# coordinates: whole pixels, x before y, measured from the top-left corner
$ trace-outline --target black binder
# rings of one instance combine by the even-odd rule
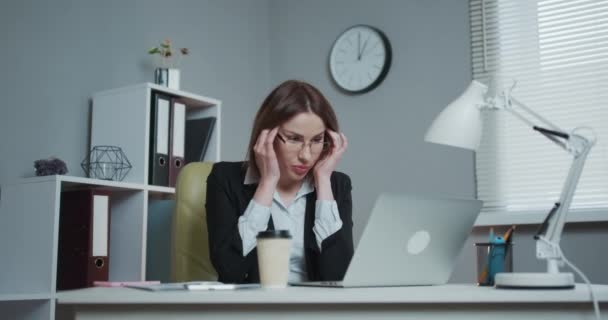
[[[207,118],[189,119],[186,122],[185,147],[185,159],[186,163],[203,161],[211,138],[216,120],[216,117],[205,117]]]
[[[151,110],[150,137],[149,164],[149,183],[153,185],[164,186],[168,186],[169,182],[169,157],[170,121],[171,97],[157,92],[153,94]]]

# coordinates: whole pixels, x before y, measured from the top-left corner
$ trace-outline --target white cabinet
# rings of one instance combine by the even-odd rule
[[[152,92],[156,90],[170,95],[187,105],[187,118],[216,117],[216,123],[205,160],[219,161],[220,149],[221,101],[147,83],[98,93],[93,96],[91,145],[111,145],[121,147],[133,166],[128,175],[120,182],[61,175],[28,178],[1,186],[0,209],[0,319],[55,319],[58,243],[61,192],[66,190],[92,187],[111,191],[110,224],[109,281],[128,281],[145,280],[148,209],[149,201],[166,198],[174,193],[174,188],[149,185],[147,179],[148,175],[150,111]]]
[[[121,147],[132,165],[132,169],[123,181],[128,182],[147,184],[148,180],[151,110],[152,99],[154,91],[170,95],[186,105],[186,119],[209,117],[216,117],[216,121],[204,161],[219,161],[220,155],[221,109],[221,102],[218,100],[168,88],[149,83],[144,84],[105,91],[93,95],[92,119],[91,128],[91,147],[99,145],[109,145]]]

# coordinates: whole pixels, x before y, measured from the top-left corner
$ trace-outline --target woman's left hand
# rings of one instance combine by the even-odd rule
[[[347,141],[346,136],[342,133],[338,133],[331,130],[327,130],[327,134],[328,133],[332,142],[331,146],[326,155],[321,159],[317,162],[313,169],[313,174],[316,182],[318,183],[326,178],[328,180],[335,169],[343,154],[347,148]]]

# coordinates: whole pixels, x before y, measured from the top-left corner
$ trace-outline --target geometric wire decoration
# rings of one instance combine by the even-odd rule
[[[122,181],[132,167],[126,156],[120,147],[112,146],[102,146],[94,146],[88,155],[81,163],[81,167],[90,178],[95,178],[105,180],[109,180]]]

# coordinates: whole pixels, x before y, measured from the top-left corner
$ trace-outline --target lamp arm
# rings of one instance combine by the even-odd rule
[[[584,167],[588,155],[594,143],[581,136],[574,136],[578,139],[582,139],[583,147],[579,154],[575,154],[565,182],[561,192],[559,201],[560,205],[557,209],[553,218],[549,221],[549,225],[544,239],[554,243],[559,243],[564,226],[566,222],[567,213],[570,207],[572,199]]]
[[[534,117],[542,123],[547,126],[552,130],[562,132],[567,132],[556,125],[540,115],[528,107],[523,103],[511,96],[505,93],[504,95],[508,101],[507,102],[507,106],[510,106],[512,104],[516,105],[520,108]],[[524,116],[517,115],[521,120],[527,123],[531,126],[535,126],[533,123],[523,117]],[[513,109],[512,108],[507,107],[507,109]],[[511,112],[515,112],[514,110]]]
[[[557,250],[570,206],[586,160],[589,153],[595,142],[595,136],[588,138],[575,132],[581,128],[574,129],[570,134],[535,112],[524,104],[511,96],[509,90],[503,92],[500,96],[494,98],[494,107],[505,109],[517,118],[545,136],[573,155],[573,160],[561,192],[559,200],[550,211],[535,237],[537,258],[548,260],[548,271],[553,273],[558,272],[558,264],[562,257],[558,249]],[[548,128],[539,127],[532,121],[516,110],[515,106],[534,118]]]
[[[563,149],[569,151],[567,144],[557,138],[569,139],[569,135],[563,130],[531,109],[521,102],[505,93],[502,94],[505,100],[504,108],[521,121],[543,134],[544,136],[552,141]],[[541,128],[514,109],[513,105],[517,106],[550,128],[550,129]]]
[[[541,133],[547,138],[568,152],[568,148],[567,144],[557,138],[569,139],[568,134],[558,131],[545,129],[537,126],[532,122],[527,119],[515,110],[512,108],[506,108],[506,110],[519,119],[525,123],[529,125],[535,130]]]
[[[554,274],[559,273],[559,268],[563,263],[563,259],[559,244],[570,206],[575,190],[584,166],[587,157],[595,141],[587,139],[578,135],[573,135],[573,139],[576,139],[583,143],[582,148],[579,152],[574,154],[574,158],[560,196],[560,200],[549,214],[543,225],[545,225],[546,235],[535,235],[536,243],[536,254],[537,258],[547,260],[547,272]],[[543,231],[541,225],[541,234]]]

